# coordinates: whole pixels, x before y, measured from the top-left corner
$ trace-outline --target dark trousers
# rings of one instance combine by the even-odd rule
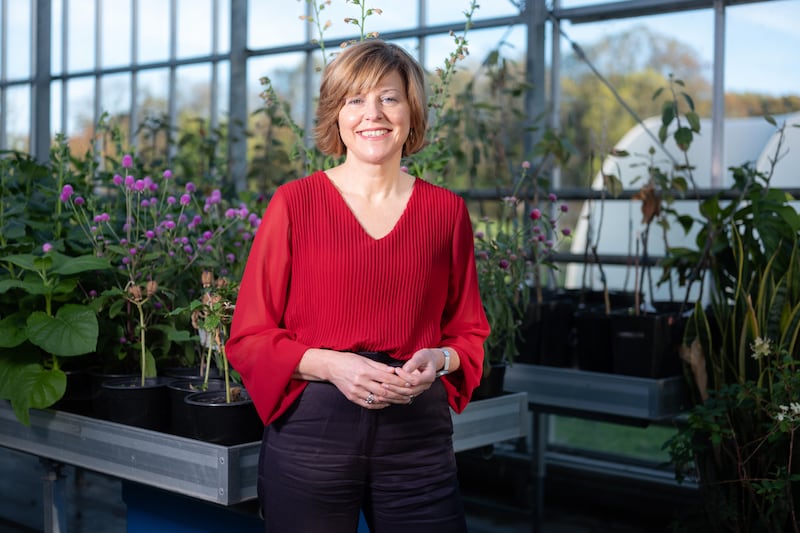
[[[269,533],[353,533],[357,531],[360,509],[364,512],[371,533],[466,533],[466,524],[459,492],[455,459],[452,444],[452,421],[443,385],[438,381],[409,405],[399,405],[373,411],[352,404],[330,383],[310,383],[296,403],[277,421],[266,428],[261,449],[259,469],[259,494],[265,518],[265,531]]]

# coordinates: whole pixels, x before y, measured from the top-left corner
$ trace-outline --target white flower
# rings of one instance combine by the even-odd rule
[[[770,340],[766,338],[756,337],[750,347],[753,352],[751,356],[757,360],[767,356],[771,353],[772,350]]]

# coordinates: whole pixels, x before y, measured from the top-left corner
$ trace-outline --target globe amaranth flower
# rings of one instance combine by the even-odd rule
[[[540,209],[536,208],[534,208],[530,213],[530,218],[533,220],[540,220],[542,217],[542,213]]]
[[[122,159],[122,163],[121,163],[123,168],[131,168],[133,165],[133,157],[129,154],[125,154]]]
[[[191,200],[191,198],[189,194],[182,194],[180,198],[180,203],[182,206],[186,206],[190,204]],[[187,183],[187,187],[188,189],[188,185]]]
[[[53,247],[52,244],[48,243],[44,243],[42,246],[42,250],[45,254],[50,252],[51,251]]]
[[[68,202],[69,200],[72,196],[74,192],[73,188],[71,185],[67,184],[65,185],[64,185],[60,194],[60,200],[63,202]]]

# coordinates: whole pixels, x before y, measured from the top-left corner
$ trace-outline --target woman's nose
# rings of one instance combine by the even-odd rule
[[[382,110],[382,102],[379,100],[368,100],[366,105],[365,114],[367,118],[374,119],[381,118],[383,113]]]

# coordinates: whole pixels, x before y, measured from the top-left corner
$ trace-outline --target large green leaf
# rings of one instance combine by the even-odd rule
[[[110,263],[107,259],[88,255],[86,256],[72,257],[64,256],[59,254],[52,270],[54,274],[65,276],[83,272],[110,269]]]
[[[35,312],[31,314],[27,321],[28,336],[31,342],[49,353],[60,356],[74,356],[89,353],[96,350],[97,341],[99,330],[97,319],[93,310],[87,306],[72,304],[67,304],[58,310],[55,317],[51,317],[43,312]]]
[[[62,398],[66,389],[66,374],[59,369],[45,369],[38,363],[22,363],[6,358],[0,358],[0,398],[11,400],[12,408],[19,421],[26,425],[30,424],[30,408],[42,409],[49,407]]]
[[[28,339],[25,321],[25,314],[17,312],[0,320],[0,348],[13,348],[18,346]]]

